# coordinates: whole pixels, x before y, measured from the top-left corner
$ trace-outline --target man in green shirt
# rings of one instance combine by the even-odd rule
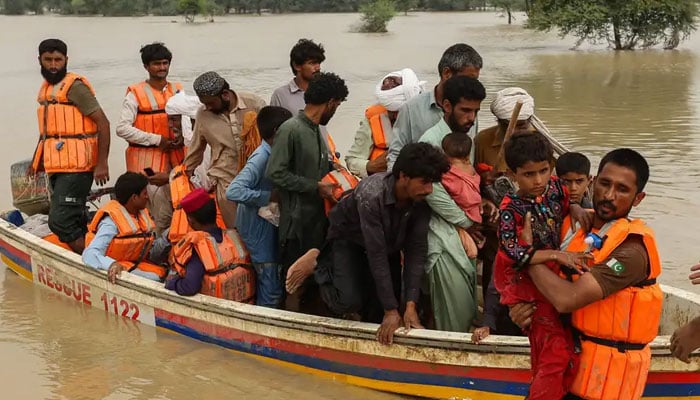
[[[294,117],[288,120],[279,127],[268,163],[266,174],[279,192],[280,218],[279,230],[280,262],[284,268],[285,274],[290,265],[311,248],[320,248],[323,244],[328,226],[323,199],[333,199],[332,193],[335,185],[320,181],[333,167],[326,144],[321,134],[319,125],[327,125],[338,107],[347,98],[348,90],[343,79],[332,73],[317,73],[304,93],[305,107]],[[304,291],[302,289],[287,297],[286,309],[299,312],[299,301]]]

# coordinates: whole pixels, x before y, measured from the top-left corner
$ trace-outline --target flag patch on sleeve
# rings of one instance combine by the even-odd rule
[[[609,268],[613,270],[613,271],[616,275],[620,275],[625,269],[623,264],[616,259],[615,258],[611,258],[606,264]]]

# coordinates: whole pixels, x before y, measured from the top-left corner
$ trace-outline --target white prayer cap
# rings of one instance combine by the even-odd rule
[[[391,111],[397,111],[405,102],[419,94],[424,90],[423,86],[426,81],[420,81],[415,73],[412,69],[406,68],[399,71],[395,71],[388,74],[382,78],[376,86],[375,91],[375,95],[379,104]],[[388,90],[382,90],[382,82],[389,77],[401,77],[402,81],[401,85]]]
[[[517,120],[528,120],[534,113],[534,100],[524,89],[517,87],[510,87],[497,92],[495,99],[492,102],[490,108],[492,113],[500,120],[510,120],[512,115],[513,110],[517,101],[522,101],[522,106]]]

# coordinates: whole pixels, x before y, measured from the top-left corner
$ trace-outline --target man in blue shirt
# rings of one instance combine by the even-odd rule
[[[226,193],[227,199],[238,203],[236,221],[236,227],[247,248],[257,274],[257,296],[256,305],[277,308],[281,305],[284,295],[282,276],[282,268],[277,256],[278,242],[277,227],[258,215],[259,208],[267,205],[270,201],[272,186],[271,181],[265,177],[265,173],[275,134],[278,128],[283,122],[292,117],[292,113],[283,107],[268,106],[261,109],[257,117],[258,129],[263,140],[261,144],[249,157],[246,164],[230,184]]]

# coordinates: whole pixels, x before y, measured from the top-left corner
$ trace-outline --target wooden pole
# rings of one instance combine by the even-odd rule
[[[496,167],[496,172],[504,172],[506,168],[504,157],[504,150],[506,142],[509,140],[513,133],[523,104],[522,101],[517,101],[515,105],[507,128],[504,137],[504,139],[498,154],[498,161]]]

